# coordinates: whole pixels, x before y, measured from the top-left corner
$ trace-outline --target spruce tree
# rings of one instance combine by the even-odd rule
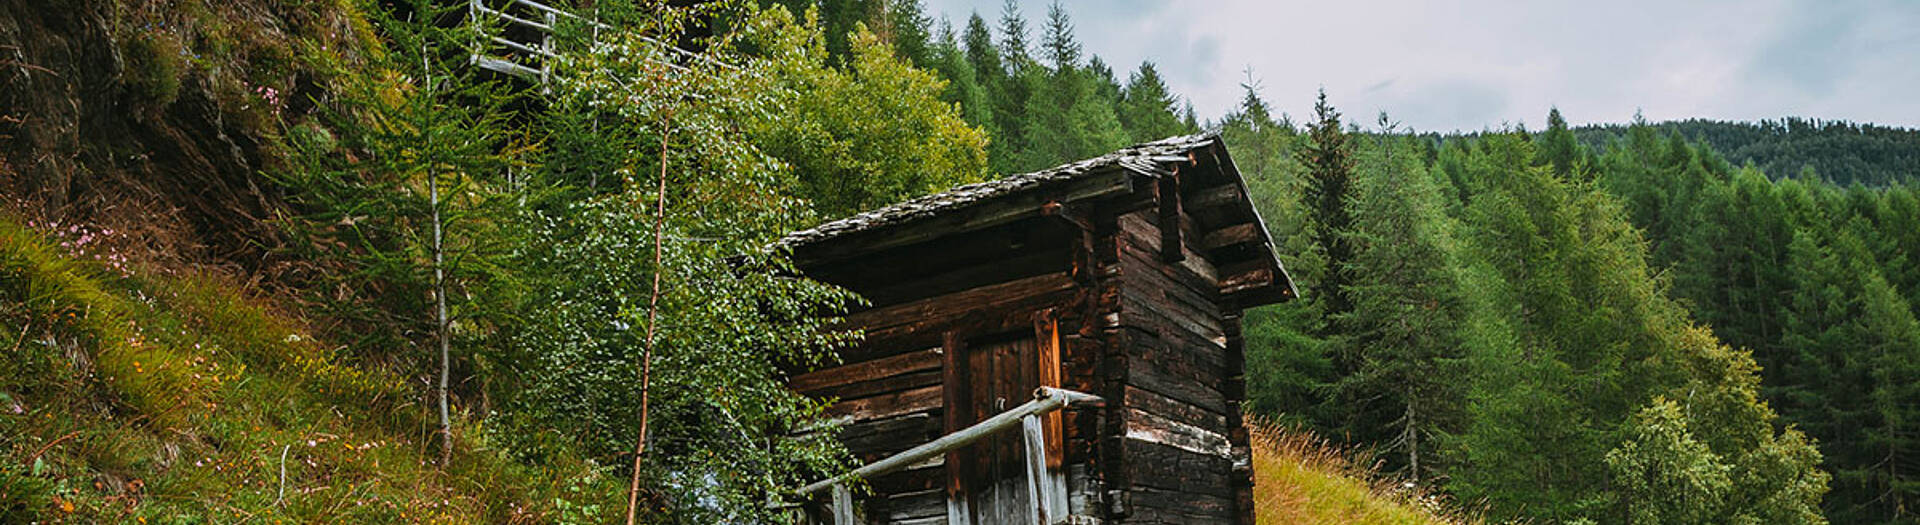
[[[935,68],[936,59],[933,48],[935,44],[931,31],[932,19],[925,14],[923,0],[889,0],[885,6],[885,17],[884,24],[879,24],[885,32],[883,39],[891,44],[900,57],[917,67],[931,69]]]
[[[1027,40],[1029,36],[1027,22],[1020,10],[1017,0],[1006,0],[1003,5],[999,26],[999,48],[1002,59],[1011,74],[1027,67],[1032,60],[1029,50]]]
[[[966,57],[983,86],[995,84],[1006,75],[998,50],[993,43],[991,31],[982,17],[976,12],[969,17],[963,38]]]
[[[1551,109],[1547,121],[1547,128],[1540,138],[1540,161],[1551,165],[1555,174],[1563,178],[1571,178],[1575,176],[1576,165],[1580,160],[1583,153],[1582,148],[1557,107]]]
[[[1346,291],[1352,281],[1346,265],[1353,260],[1353,251],[1347,237],[1353,223],[1349,209],[1351,173],[1355,163],[1354,150],[1340,120],[1340,113],[1327,102],[1325,91],[1321,89],[1315,104],[1315,121],[1308,129],[1307,142],[1295,155],[1306,171],[1307,186],[1305,190],[1314,223],[1313,239],[1325,259],[1325,271],[1319,282],[1311,285],[1322,311],[1335,322],[1352,311],[1352,302]]]
[[[1443,198],[1420,160],[1382,114],[1380,140],[1359,162],[1351,206],[1355,227],[1345,234],[1355,253],[1347,268],[1353,281],[1346,290],[1355,307],[1340,327],[1355,348],[1357,368],[1334,384],[1335,403],[1350,413],[1342,434],[1358,442],[1379,444],[1389,455],[1389,464],[1419,484],[1436,457],[1432,439],[1453,432],[1461,402],[1458,384],[1462,354],[1457,332],[1462,309],[1456,277],[1452,219],[1445,214]]]
[[[1055,0],[1048,6],[1047,21],[1042,40],[1042,54],[1056,72],[1069,71],[1079,67],[1082,51],[1081,45],[1073,36],[1074,27],[1069,15],[1059,1]]]
[[[1130,75],[1127,85],[1122,91],[1121,100],[1118,111],[1120,120],[1133,142],[1144,142],[1185,133],[1188,125],[1181,123],[1177,101],[1168,89],[1153,63],[1149,61],[1145,61]]]

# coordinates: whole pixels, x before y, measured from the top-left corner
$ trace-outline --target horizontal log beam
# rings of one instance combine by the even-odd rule
[[[825,388],[872,380],[897,375],[938,368],[941,364],[943,350],[938,347],[921,350],[802,374],[789,380],[788,385],[790,389],[804,393],[817,391]]]
[[[1257,224],[1249,222],[1222,227],[1206,234],[1202,242],[1204,249],[1210,251],[1225,247],[1242,244],[1265,241],[1264,233],[1259,228]]]
[[[1223,184],[1193,191],[1190,195],[1189,208],[1210,208],[1232,204],[1243,198],[1239,186],[1235,184]]]

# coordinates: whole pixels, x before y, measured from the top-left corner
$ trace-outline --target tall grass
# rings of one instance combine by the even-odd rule
[[[185,270],[155,276],[114,268],[69,252],[42,232],[0,216],[0,404],[0,523],[277,523],[534,523],[596,520],[593,509],[618,500],[619,485],[590,463],[562,456],[540,466],[522,464],[487,446],[485,428],[471,421],[451,464],[439,466],[426,450],[431,430],[416,382],[403,373],[355,363],[309,335],[297,320],[276,314],[235,279]]]
[[[1430,524],[1453,525],[1479,524],[1482,520],[1448,508],[1445,498],[1410,487],[1402,481],[1386,477],[1355,459],[1359,454],[1346,451],[1306,431],[1287,429],[1272,423],[1255,423],[1251,429],[1255,490],[1256,515],[1260,524]]]

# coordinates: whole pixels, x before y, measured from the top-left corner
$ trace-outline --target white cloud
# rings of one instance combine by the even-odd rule
[[[1795,115],[1920,127],[1920,1],[1820,2],[1773,0],[1674,3],[1650,0],[1610,2],[1485,2],[1398,0],[1331,2],[1236,0],[1066,0],[1087,51],[1103,56],[1122,75],[1145,59],[1156,62],[1176,92],[1189,96],[1202,116],[1220,116],[1239,100],[1245,69],[1251,66],[1269,103],[1298,119],[1309,111],[1315,89],[1325,86],[1331,100],[1353,119],[1368,123],[1383,109],[1405,124],[1424,130],[1476,130],[1523,122],[1537,128],[1555,104],[1574,122],[1622,122],[1639,110],[1653,121],[1694,117],[1747,120]],[[1002,2],[991,0],[928,0],[928,10],[961,26],[976,8],[990,23],[998,20]],[[1021,4],[1036,31],[1045,15],[1046,2],[1030,1]]]

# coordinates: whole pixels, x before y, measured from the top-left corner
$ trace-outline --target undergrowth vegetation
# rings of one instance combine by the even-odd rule
[[[443,468],[422,462],[432,428],[410,385],[390,371],[344,365],[336,347],[310,337],[298,321],[257,305],[258,300],[234,293],[241,286],[216,276],[153,277],[109,271],[97,262],[72,259],[41,233],[9,220],[0,221],[0,346],[9,352],[0,367],[0,522],[197,523],[242,520],[312,522],[564,522],[562,513],[607,498],[617,487],[589,464],[559,456],[536,468],[504,459],[486,445],[487,432],[467,432],[452,464]]]

